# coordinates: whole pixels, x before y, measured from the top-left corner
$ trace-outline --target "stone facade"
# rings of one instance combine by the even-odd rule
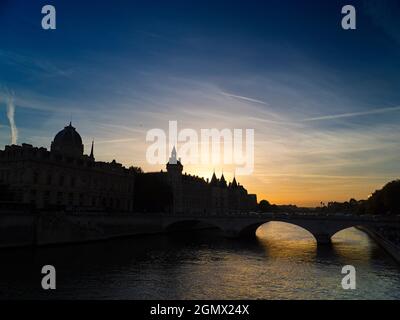
[[[60,207],[87,210],[103,210],[124,212],[133,210],[134,171],[125,168],[120,164],[114,161],[110,163],[95,161],[93,153],[93,143],[90,156],[83,154],[82,140],[71,124],[57,134],[51,145],[51,152],[44,148],[38,148],[27,144],[7,146],[0,153],[0,182],[7,184],[13,192],[18,203],[30,204],[39,209]]]
[[[152,204],[157,203],[162,204],[161,197],[169,192],[169,202],[165,207],[159,206],[161,211],[175,214],[196,215],[213,215],[238,214],[251,211],[256,208],[257,202],[256,195],[250,195],[244,187],[237,183],[235,178],[228,185],[223,175],[219,180],[214,174],[211,181],[184,173],[182,164],[178,159],[174,148],[166,168],[167,172],[143,173],[144,177],[155,178],[145,193],[150,196],[154,194],[159,198],[146,199],[139,209],[134,208],[133,203],[136,196],[134,189],[136,177],[134,169],[128,169],[114,161],[110,163],[95,161],[93,150],[93,143],[90,155],[85,155],[81,137],[70,123],[54,137],[50,151],[43,147],[38,148],[28,144],[6,146],[4,150],[0,150],[0,185],[6,185],[14,196],[14,202],[29,205],[37,209],[59,210],[63,209],[75,211],[90,212],[108,211],[113,212],[148,212]]]
[[[167,170],[156,173],[147,173],[147,175],[157,175],[169,185],[172,191],[173,197],[173,203],[171,211],[175,214],[194,215],[213,215],[238,214],[248,212],[255,209],[257,205],[257,198],[255,194],[248,194],[247,190],[241,185],[237,183],[235,177],[231,183],[227,184],[223,174],[219,180],[213,173],[211,181],[195,176],[183,173],[183,166],[177,157],[175,147],[166,166]]]

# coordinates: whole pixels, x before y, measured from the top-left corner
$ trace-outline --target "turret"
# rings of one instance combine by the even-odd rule
[[[174,146],[172,150],[171,155],[167,164],[167,169],[168,173],[176,173],[181,174],[183,170],[183,167],[180,160],[182,159],[177,160],[177,154],[175,146]]]
[[[91,151],[89,158],[94,161],[95,160],[94,155],[94,140],[92,140]]]
[[[219,183],[221,187],[227,187],[227,184],[223,174],[222,172],[222,175],[220,179],[220,183]]]
[[[214,172],[211,179],[210,184],[212,186],[217,186],[219,181],[218,180],[215,174],[215,170]]]
[[[237,182],[235,178],[236,177],[234,177],[232,182],[230,186],[232,187],[230,188],[237,188],[238,186]]]

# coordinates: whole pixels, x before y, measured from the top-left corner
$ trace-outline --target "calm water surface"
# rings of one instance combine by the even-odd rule
[[[400,270],[398,265],[364,233],[353,228],[336,234],[331,248],[317,248],[315,241],[307,232],[297,227],[283,223],[271,222],[258,229],[256,240],[248,241],[226,239],[216,231],[209,231],[140,237],[89,244],[35,249],[0,250],[0,299],[14,298],[119,299],[344,299],[400,299]],[[55,265],[57,272],[57,290],[49,292],[41,290],[41,267],[46,264]],[[357,290],[344,291],[341,287],[341,267],[348,264],[355,265],[357,272]]]

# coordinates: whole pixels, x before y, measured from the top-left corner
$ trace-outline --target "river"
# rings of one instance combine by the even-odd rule
[[[308,232],[298,227],[283,223],[272,222],[259,227],[256,240],[246,240],[227,239],[215,230],[138,237],[85,244],[48,247],[32,249],[8,249],[0,251],[0,299],[193,299],[400,299],[400,269],[394,260],[363,232],[353,228],[345,230],[335,235],[331,247],[317,248],[316,243]],[[46,264],[54,265],[56,269],[57,289],[48,291],[41,290],[41,267]],[[356,290],[344,290],[341,286],[342,275],[341,270],[344,265],[353,265],[356,269]]]

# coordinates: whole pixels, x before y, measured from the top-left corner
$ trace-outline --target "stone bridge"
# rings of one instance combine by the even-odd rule
[[[285,214],[267,213],[263,214],[255,213],[250,213],[245,215],[206,216],[186,216],[182,215],[170,216],[163,216],[162,221],[163,229],[166,231],[183,230],[195,226],[201,222],[212,227],[216,227],[223,231],[227,237],[233,237],[254,236],[258,227],[268,222],[275,221],[289,223],[300,227],[308,231],[316,240],[318,244],[329,244],[333,235],[342,230],[352,227],[360,226],[369,227],[375,227],[391,225],[392,226],[397,225],[400,229],[400,217],[396,216],[392,217],[372,216],[360,216],[340,214],[328,215],[292,214]]]

